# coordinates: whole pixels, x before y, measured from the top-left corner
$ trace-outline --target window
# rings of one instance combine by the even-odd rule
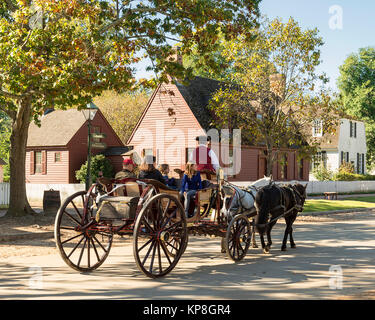
[[[37,173],[42,173],[42,152],[40,151],[36,151],[35,154],[35,168],[34,172]]]
[[[101,133],[101,127],[99,126],[93,126],[91,130],[92,133]],[[94,138],[91,140],[95,143],[99,143],[101,142],[100,140],[102,139],[98,138]]]
[[[364,168],[365,156],[364,154],[357,153],[357,173],[360,174],[364,174],[365,172]]]
[[[356,138],[357,136],[357,123],[355,122],[350,121],[350,137],[352,137]]]
[[[196,148],[186,148],[185,151],[185,160],[186,164],[190,159],[193,159],[193,153],[195,149]]]
[[[312,163],[312,169],[316,169],[317,168],[321,165],[323,165],[326,169],[327,165],[327,156],[326,151],[321,151],[323,152],[318,152],[317,154],[313,156]]]
[[[313,137],[322,137],[323,135],[323,121],[319,119],[315,119],[313,123]]]
[[[61,162],[61,152],[57,152],[54,154],[55,158],[55,162]]]
[[[153,149],[151,148],[147,148],[149,149],[143,149],[143,153],[142,151],[143,157],[149,156],[153,156]]]

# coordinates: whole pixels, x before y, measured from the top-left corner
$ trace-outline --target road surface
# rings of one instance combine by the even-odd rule
[[[335,219],[328,218],[324,219],[314,218],[296,222],[294,234],[297,248],[284,252],[280,252],[281,240],[285,225],[281,220],[273,230],[273,246],[269,255],[263,254],[260,249],[250,249],[247,256],[242,262],[235,264],[220,253],[220,238],[190,237],[188,248],[175,269],[167,277],[160,279],[150,279],[143,276],[137,268],[133,257],[131,240],[118,238],[107,260],[98,270],[88,274],[81,274],[69,268],[60,257],[55,249],[50,247],[47,255],[26,256],[16,255],[0,259],[0,299],[336,299],[369,298],[375,288],[375,214],[369,213],[335,215]],[[20,245],[16,242],[11,246],[16,251]],[[34,240],[32,245],[39,246]]]

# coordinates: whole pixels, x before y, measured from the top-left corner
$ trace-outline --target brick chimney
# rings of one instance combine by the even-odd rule
[[[177,62],[178,64],[182,65],[183,63],[182,55],[180,54],[180,50],[181,48],[177,46],[175,49],[175,53],[173,54],[169,57],[169,61]]]

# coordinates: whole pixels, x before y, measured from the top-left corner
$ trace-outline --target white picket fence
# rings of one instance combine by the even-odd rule
[[[10,188],[10,187],[9,183],[0,183],[0,206],[4,205],[5,206],[9,204]]]

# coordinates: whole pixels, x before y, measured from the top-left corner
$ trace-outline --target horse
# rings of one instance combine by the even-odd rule
[[[270,184],[272,181],[272,177],[265,177],[258,180],[253,183],[245,188],[241,188],[232,184],[227,183],[222,186],[222,201],[223,205],[221,210],[229,222],[235,215],[239,214],[244,210],[248,211],[255,210],[254,203],[255,205],[255,197],[259,189]],[[255,234],[256,233],[252,232],[252,237],[251,241],[253,249],[257,247],[255,240]],[[223,244],[222,246],[222,252],[225,252]]]
[[[286,224],[281,250],[286,252],[286,246],[288,235],[289,237],[291,248],[296,248],[296,246],[292,234],[293,229],[292,226],[297,216],[298,212],[301,212],[306,199],[306,191],[307,185],[297,183],[280,186],[273,184],[264,187],[256,193],[255,202],[255,206],[257,210],[257,213],[255,221],[255,226],[260,236],[263,252],[268,254],[272,244],[271,235],[271,230],[276,223],[279,217],[288,212],[284,217]],[[267,235],[267,245],[265,244],[264,237],[265,232]]]

